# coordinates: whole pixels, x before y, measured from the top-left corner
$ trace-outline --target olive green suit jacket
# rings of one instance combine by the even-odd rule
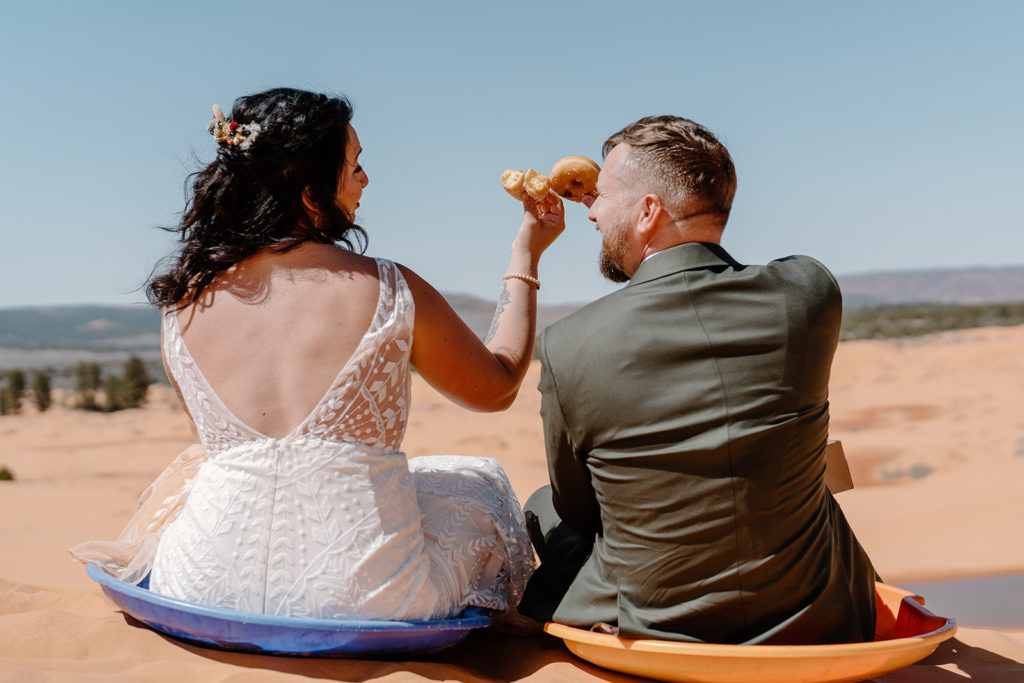
[[[824,483],[824,452],[828,435],[828,381],[841,321],[841,297],[835,278],[814,259],[795,255],[760,266],[741,266],[716,244],[688,243],[659,252],[643,262],[628,285],[547,328],[540,338],[542,408],[553,505],[559,519],[584,538],[583,564],[563,595],[537,597],[546,587],[531,585],[523,612],[586,628],[597,622],[617,624],[623,636],[726,643],[820,643],[871,640],[874,628],[874,570]],[[551,533],[550,515],[528,510],[528,517],[543,535]],[[540,581],[553,559],[541,551]],[[545,597],[554,611],[544,614]]]

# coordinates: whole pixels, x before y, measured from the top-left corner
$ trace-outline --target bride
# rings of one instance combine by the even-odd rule
[[[352,221],[368,179],[360,160],[361,149],[346,99],[290,89],[275,89],[237,99],[228,118],[217,107],[209,128],[218,145],[217,159],[194,176],[191,197],[178,230],[183,246],[167,272],[151,279],[149,299],[163,308],[163,362],[204,446],[184,452],[146,492],[139,511],[116,543],[84,543],[73,550],[78,559],[97,561],[123,580],[137,581],[149,572],[152,591],[190,602],[280,616],[381,619],[428,619],[448,616],[471,604],[504,611],[516,607],[534,563],[518,502],[500,465],[492,459],[454,456],[405,457],[399,449],[408,418],[410,364],[430,384],[454,402],[473,410],[500,411],[513,402],[529,364],[535,331],[537,269],[540,256],[564,228],[562,203],[553,193],[537,204],[524,196],[524,212],[487,340],[481,343],[431,285],[402,265],[358,253],[366,233]]]

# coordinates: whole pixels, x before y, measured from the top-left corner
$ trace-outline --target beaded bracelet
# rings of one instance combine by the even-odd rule
[[[517,279],[522,280],[535,286],[539,291],[541,284],[539,279],[528,275],[517,273],[509,273],[503,276],[502,280]]]

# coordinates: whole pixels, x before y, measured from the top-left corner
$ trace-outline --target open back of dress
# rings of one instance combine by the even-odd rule
[[[412,295],[395,263],[377,259],[381,291],[370,328],[321,400],[301,424],[283,438],[269,438],[236,417],[214,392],[185,346],[174,311],[163,317],[164,354],[209,456],[196,476],[180,515],[162,531],[152,566],[151,590],[190,602],[274,615],[331,618],[427,619],[447,616],[470,604],[502,610],[516,605],[533,567],[532,550],[524,530],[522,512],[504,472],[493,459],[458,456],[427,456],[408,461],[399,449],[407,422],[414,307]]]

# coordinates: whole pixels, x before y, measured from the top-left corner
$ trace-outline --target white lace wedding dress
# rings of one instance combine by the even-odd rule
[[[408,417],[409,363],[414,311],[412,295],[395,263],[378,259],[380,291],[375,317],[354,353],[310,415],[287,436],[271,439],[244,423],[225,406],[207,382],[184,344],[174,312],[163,317],[164,353],[206,450],[187,450],[144,495],[143,506],[117,544],[93,542],[73,549],[80,559],[99,561],[126,580],[139,580],[151,567],[150,590],[189,602],[273,615],[345,619],[426,619],[446,617],[471,604],[503,611],[516,606],[533,568],[533,555],[518,501],[500,465],[492,459],[460,456],[426,456],[407,460],[399,448]]]

